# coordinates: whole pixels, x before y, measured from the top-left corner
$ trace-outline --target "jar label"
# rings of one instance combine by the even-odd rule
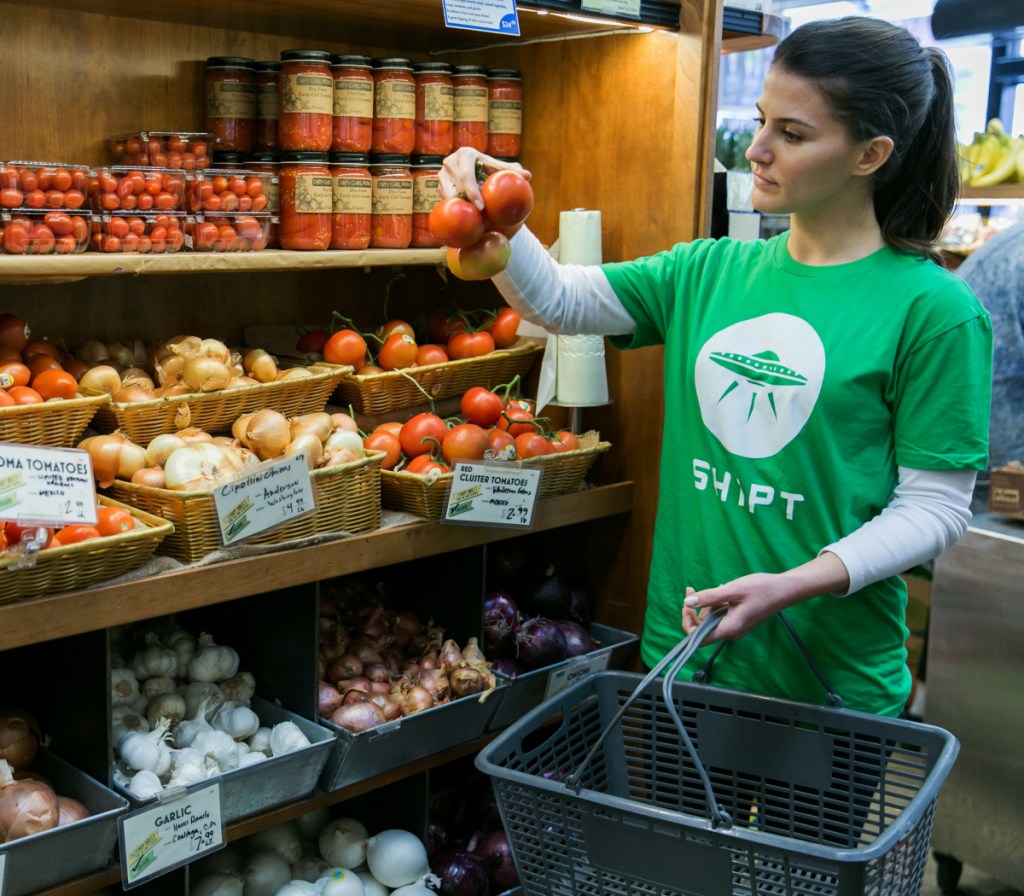
[[[279,92],[277,82],[270,84],[259,85],[257,89],[257,118],[264,120],[272,120],[278,118],[278,114]]]
[[[420,214],[428,214],[441,198],[439,187],[439,177],[432,175],[418,177],[414,179],[413,203],[413,213]]]
[[[413,210],[413,190],[412,177],[391,179],[378,179],[374,181],[372,189],[372,214],[377,215],[411,215]]]
[[[333,115],[338,117],[372,119],[374,112],[374,93],[372,80],[339,79],[334,81],[333,108]]]
[[[294,208],[297,214],[328,214],[332,212],[333,204],[333,189],[331,177],[327,175],[313,174],[300,174],[295,177],[294,198]]]
[[[212,118],[234,118],[251,119],[255,117],[256,103],[256,85],[222,81],[207,84],[206,97],[206,103],[207,115]]]
[[[494,100],[489,103],[488,122],[488,133],[503,134],[520,134],[522,125],[522,102],[511,100]]]
[[[301,113],[331,115],[333,110],[334,82],[330,75],[320,75],[313,73],[281,76],[281,110],[290,113]]]
[[[263,185],[264,194],[267,199],[267,211],[271,213],[276,213],[279,209],[279,199],[280,193],[279,184],[279,180],[277,176],[265,178]]]
[[[423,86],[423,99],[424,121],[452,121],[454,112],[454,90],[452,86],[438,83],[439,84],[427,84]]]
[[[376,85],[374,93],[374,115],[380,119],[415,119],[415,84],[399,81],[382,81]]]
[[[454,87],[453,110],[454,120],[462,122],[488,122],[488,91],[486,87],[467,87]]]
[[[334,186],[333,191],[334,203],[333,207],[335,213],[371,214],[373,197],[371,179],[367,177],[353,177],[345,175],[340,175],[334,178]]]

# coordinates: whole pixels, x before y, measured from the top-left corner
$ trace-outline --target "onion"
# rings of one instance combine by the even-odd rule
[[[122,386],[142,386],[151,390],[155,390],[155,383],[147,372],[143,369],[136,367],[130,367],[120,372],[121,382]]]
[[[468,851],[479,857],[495,892],[503,892],[519,886],[519,876],[512,855],[507,835],[502,828],[487,832],[479,832],[472,837],[467,847]]]
[[[76,353],[77,357],[83,361],[90,364],[96,362],[108,360],[110,356],[106,346],[103,342],[95,338],[91,338],[86,340],[77,348]]]
[[[135,365],[135,355],[133,349],[119,342],[106,342],[107,359],[112,366],[122,369],[126,369]]]
[[[112,395],[112,399],[115,403],[126,404],[153,400],[157,397],[154,390],[140,385],[123,385]]]
[[[231,363],[232,353],[224,343],[219,340],[210,338],[206,338],[201,341],[197,354],[212,357],[228,366]]]
[[[592,606],[593,602],[592,595],[589,589],[581,585],[575,584],[570,586],[569,609],[568,618],[580,623],[585,626],[590,623],[592,616]]]
[[[533,670],[565,660],[568,656],[568,644],[558,625],[548,619],[536,618],[525,621],[515,636],[516,651],[519,662],[528,670]]]
[[[313,433],[322,443],[329,437],[334,428],[330,414],[323,412],[314,412],[290,418],[289,422],[292,439],[303,433]]]
[[[402,696],[400,704],[402,715],[406,716],[432,708],[434,705],[434,697],[429,690],[424,687],[416,685],[409,688]]]
[[[580,656],[597,649],[599,645],[594,640],[586,628],[577,622],[567,619],[560,619],[554,621],[561,631],[566,640],[569,657]]]
[[[350,653],[346,653],[332,661],[328,667],[327,677],[332,683],[356,678],[362,676],[364,664],[358,657]]]
[[[290,864],[277,853],[266,849],[261,849],[249,853],[247,860],[242,870],[245,896],[272,896],[280,888],[291,880]]]
[[[91,368],[84,373],[79,381],[79,393],[88,396],[93,396],[106,394],[111,396],[121,388],[121,380],[117,369],[109,365],[104,364]]]
[[[12,767],[5,761],[0,760],[0,840],[6,842],[52,829],[57,825],[59,817],[57,796],[47,785],[35,780],[14,780]]]
[[[253,414],[243,414],[236,419],[232,424],[231,431],[232,435],[242,444],[248,447],[245,434]]]
[[[343,449],[347,449],[356,452],[361,452],[363,448],[362,438],[358,433],[344,429],[338,428],[333,430],[324,443],[325,453],[329,454]]]
[[[354,733],[359,733],[369,729],[385,721],[382,710],[373,703],[366,701],[354,704],[344,705],[331,715],[330,722]]]
[[[373,877],[386,887],[393,888],[405,886],[416,881],[429,871],[429,864],[424,844],[414,833],[400,829],[386,829],[367,840],[366,860],[368,868]]]
[[[190,359],[186,362],[182,373],[182,377],[186,385],[194,392],[205,392],[218,391],[226,387],[231,378],[231,374],[226,364],[212,356],[200,355]]]
[[[240,468],[240,460],[226,449],[212,444],[194,443],[177,449],[168,457],[164,467],[165,487],[172,490],[183,491],[204,491],[212,489],[236,473]]]
[[[255,348],[247,352],[243,359],[244,372],[262,384],[274,381],[278,374],[278,367],[275,359],[263,349]]]
[[[165,478],[163,469],[160,467],[143,467],[136,471],[131,478],[131,483],[157,488],[165,488]]]
[[[271,409],[263,409],[254,413],[248,422],[244,439],[240,440],[254,451],[261,461],[280,457],[286,452],[290,439],[290,430],[287,418],[279,412]]]
[[[319,834],[317,844],[322,857],[331,867],[354,868],[365,863],[369,834],[367,829],[360,821],[350,817],[342,817],[330,821]]]
[[[213,871],[193,882],[190,874],[189,889],[190,896],[243,896],[244,890],[244,882],[240,873],[221,871]]]
[[[280,371],[277,377],[277,381],[284,381],[301,379],[306,378],[311,378],[314,372],[302,367],[295,367]]]
[[[514,637],[519,628],[519,613],[517,604],[510,594],[503,590],[493,590],[486,595],[483,605],[483,622],[484,652],[488,659],[511,655],[514,645]]]
[[[328,718],[341,706],[342,696],[338,689],[328,682],[322,681],[318,681],[318,712],[321,717]]]
[[[212,435],[198,426],[187,426],[184,428],[177,430],[176,435],[188,444],[203,443],[210,443],[214,440]]]
[[[555,571],[553,567],[549,567],[536,585],[522,596],[520,602],[523,608],[532,615],[541,616],[553,619],[568,618],[570,611],[570,589],[564,579]]]
[[[411,611],[406,610],[398,612],[393,628],[393,632],[395,640],[395,644],[402,648],[406,647],[413,638],[421,632],[422,628],[422,624],[417,615]]]
[[[136,471],[147,466],[145,449],[135,443],[119,432],[109,434],[87,437],[76,446],[90,455],[95,478],[101,487],[109,487],[115,479],[130,480]]]
[[[323,444],[319,437],[313,432],[304,432],[293,436],[285,453],[289,456],[304,454],[308,466],[311,470],[316,468],[322,460],[324,452]]]
[[[370,694],[368,701],[379,707],[383,714],[385,721],[390,721],[401,716],[401,707],[400,703],[388,694],[378,693]]]
[[[488,874],[477,857],[473,854],[462,850],[451,850],[440,855],[432,862],[431,870],[441,879],[436,891],[444,896],[487,896],[489,888]]]
[[[171,433],[156,435],[147,445],[145,450],[148,465],[154,467],[162,467],[169,455],[176,449],[187,445],[186,441],[178,435]]]
[[[6,710],[0,714],[0,758],[6,761],[14,771],[24,770],[33,762],[37,754],[41,738],[41,730],[38,723],[33,716],[26,712],[17,710]]]
[[[315,842],[325,826],[329,823],[331,816],[330,810],[325,807],[309,811],[295,819],[303,840],[309,843]]]
[[[301,838],[297,825],[293,822],[287,821],[253,833],[247,839],[248,849],[265,849],[275,853],[288,862],[289,866],[301,858],[302,852]]]
[[[69,797],[57,795],[58,807],[58,826],[62,826],[76,822],[90,816],[91,814],[86,806],[77,800]]]
[[[340,412],[331,413],[331,418],[334,429],[340,429],[358,433],[359,429],[358,423],[351,415]]]

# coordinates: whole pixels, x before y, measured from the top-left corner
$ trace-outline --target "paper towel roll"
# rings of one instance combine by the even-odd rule
[[[605,360],[604,337],[589,335],[559,335],[557,339],[557,354],[555,400],[558,404],[577,407],[605,405],[609,400]]]
[[[558,260],[563,263],[594,265],[602,263],[601,214],[598,210],[574,209],[560,212]]]

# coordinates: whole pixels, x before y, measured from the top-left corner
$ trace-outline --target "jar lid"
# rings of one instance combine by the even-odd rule
[[[412,66],[411,62],[408,58],[394,57],[387,57],[383,58],[378,58],[373,60],[373,67],[378,69],[383,68],[398,68],[411,70]]]
[[[448,63],[442,62],[415,62],[412,66],[414,73],[430,73],[437,72],[447,74],[451,74],[451,67]]]
[[[377,154],[371,156],[370,161],[371,165],[408,165],[410,156],[401,154]]]
[[[521,80],[521,71],[514,69],[489,69],[487,72],[487,78],[508,79]]]
[[[328,160],[328,153],[312,151],[290,151],[279,154],[279,161],[283,163],[291,162],[324,163]]]
[[[331,55],[331,65],[364,67],[369,68],[371,64],[371,57],[363,55],[339,54]]]
[[[268,60],[256,61],[253,66],[256,71],[278,71],[281,65],[280,61]]]
[[[213,151],[211,161],[214,166],[223,166],[242,165],[245,160],[245,156],[242,152],[221,150],[223,151]]]
[[[206,59],[206,67],[237,67],[252,68],[256,62],[252,58],[233,56],[215,56]]]
[[[487,70],[484,66],[474,65],[456,65],[453,69],[453,76],[486,76]]]
[[[414,155],[411,160],[412,167],[440,167],[443,162],[443,156],[439,155]]]
[[[325,50],[305,49],[290,49],[281,52],[280,57],[282,61],[298,61],[305,60],[317,62],[329,62],[331,54]]]
[[[267,164],[276,164],[279,160],[278,155],[272,152],[254,152],[246,155],[245,160],[248,162],[253,162]]]
[[[369,157],[366,153],[344,152],[336,152],[330,152],[330,159],[331,164],[365,165],[369,163]]]

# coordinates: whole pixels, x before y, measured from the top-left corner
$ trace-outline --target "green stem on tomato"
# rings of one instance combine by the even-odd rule
[[[499,395],[505,400],[507,401],[511,390],[519,386],[521,379],[520,375],[517,373],[509,383],[495,386],[491,391]]]
[[[414,377],[411,376],[403,370],[397,370],[396,372],[403,376],[413,383],[418,390],[426,399],[430,408],[431,413],[436,413],[435,403],[433,398]]]
[[[341,329],[348,329],[357,330],[353,321],[336,310],[333,310],[330,327],[331,333],[337,332]]]

